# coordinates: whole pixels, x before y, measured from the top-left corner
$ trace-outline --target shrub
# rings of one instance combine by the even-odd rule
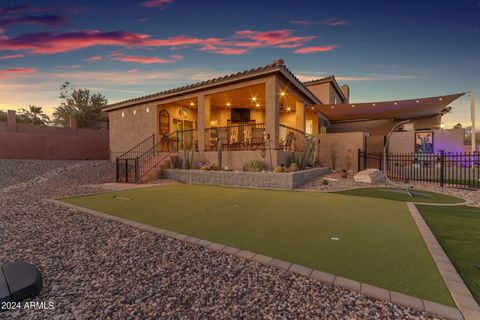
[[[265,171],[265,165],[263,161],[257,160],[248,160],[243,166],[243,171],[246,172],[262,172],[264,169]]]
[[[299,170],[298,166],[294,161],[290,166],[288,170],[290,172],[295,172]]]
[[[274,172],[277,173],[284,173],[288,172],[287,168],[282,166],[277,166],[276,168],[275,166]]]
[[[329,181],[325,179],[322,180],[322,185],[328,185],[329,183]]]

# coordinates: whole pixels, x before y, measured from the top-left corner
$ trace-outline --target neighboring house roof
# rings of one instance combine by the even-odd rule
[[[308,87],[314,85],[324,83],[331,83],[338,94],[344,103],[348,100],[347,99],[336,80],[334,75],[331,75],[326,77],[318,79],[311,80],[303,82],[304,85]]]
[[[283,60],[279,59],[270,64],[244,71],[192,84],[168,90],[119,102],[107,105],[103,110],[105,111],[109,111],[141,103],[167,98],[187,93],[191,93],[205,89],[243,80],[268,74],[279,72],[315,103],[322,103],[285,65]]]
[[[325,115],[331,122],[340,121],[354,121],[371,120],[390,119],[403,120],[412,119],[442,115],[452,110],[448,105],[466,93],[457,93],[449,95],[415,99],[377,102],[321,105],[310,106]]]

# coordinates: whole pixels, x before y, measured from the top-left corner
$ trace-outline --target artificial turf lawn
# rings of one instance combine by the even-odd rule
[[[63,199],[65,202],[158,227],[288,261],[326,272],[448,305],[454,304],[405,204],[389,200],[312,192],[298,192],[176,184],[163,186]],[[331,240],[332,236],[340,237],[338,241]]]
[[[336,192],[335,193],[347,195],[357,196],[378,198],[406,202],[431,203],[445,203],[449,204],[454,203],[462,203],[465,201],[459,198],[443,194],[430,192],[422,190],[410,189],[414,194],[414,197],[409,196],[405,191],[405,189],[393,188],[388,188],[364,188],[354,189]]]
[[[480,270],[474,266],[480,264],[480,209],[466,206],[446,206],[442,207],[423,205],[416,205],[419,211],[426,221],[432,231],[449,257],[466,284],[477,301],[480,302]]]

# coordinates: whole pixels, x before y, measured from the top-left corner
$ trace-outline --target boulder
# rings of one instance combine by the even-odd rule
[[[359,172],[353,176],[354,180],[357,182],[367,183],[374,184],[383,182],[385,179],[384,175],[380,170],[376,169],[368,169]]]

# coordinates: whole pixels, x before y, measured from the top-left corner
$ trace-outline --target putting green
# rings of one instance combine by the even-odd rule
[[[385,188],[361,188],[342,191],[334,192],[340,194],[356,196],[368,197],[385,199],[406,202],[429,203],[445,203],[449,204],[456,203],[462,203],[465,201],[460,198],[442,194],[422,190],[410,189],[410,190],[414,197],[412,197],[406,193],[405,189],[384,187]]]
[[[478,302],[480,302],[480,270],[476,267],[480,265],[480,208],[476,208],[467,206],[453,206],[443,207],[423,205],[418,205],[417,208],[426,221],[432,231],[449,257],[471,292]]]
[[[266,255],[392,290],[448,305],[454,304],[416,227],[405,204],[389,200],[312,192],[281,191],[211,186],[174,184],[163,186],[64,199],[65,202],[158,227]]]

